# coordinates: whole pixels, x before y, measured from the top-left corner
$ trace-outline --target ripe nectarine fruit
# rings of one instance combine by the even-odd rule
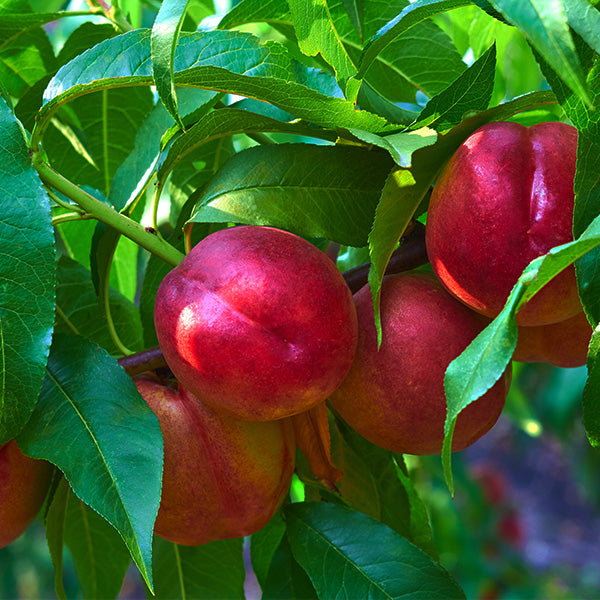
[[[220,230],[203,239],[161,282],[155,302],[155,323],[158,340],[167,364],[181,384],[205,402],[245,420],[272,420],[303,412],[323,401],[340,383],[350,367],[356,347],[357,325],[352,295],[341,274],[330,259],[309,242],[291,233],[268,227],[242,226]]]
[[[23,454],[13,439],[0,447],[0,548],[5,547],[20,536],[27,528],[39,512],[48,491],[52,472],[52,465],[46,461],[34,459]]]
[[[270,422],[253,422],[241,421],[214,410],[203,403],[182,387],[175,389],[144,377],[136,380],[137,389],[157,416],[163,433],[164,447],[163,483],[160,507],[155,524],[155,533],[172,542],[184,545],[199,545],[211,541],[248,535],[262,528],[275,513],[287,493],[295,465],[295,448],[292,424],[288,419]]]
[[[349,425],[372,443],[396,452],[411,454],[440,454],[442,447],[446,409],[446,400],[443,381],[448,364],[463,351],[484,326],[483,318],[450,295],[431,272],[413,271],[384,277],[381,296],[382,343],[378,351],[370,288],[368,284],[355,294],[359,325],[359,339],[355,359],[348,375],[331,397],[332,406]],[[453,450],[460,450],[473,443],[494,425],[503,408],[510,380],[509,368],[502,378],[482,397],[465,408],[458,417],[453,438]]]
[[[462,144],[443,169],[434,187],[427,216],[426,233],[427,252],[433,269],[448,290],[472,308],[490,317],[497,316],[517,279],[529,262],[558,245],[571,241],[574,198],[573,186],[577,144],[577,131],[573,126],[558,122],[542,123],[527,127],[511,122],[494,122],[479,128]],[[573,267],[570,266],[545,286],[517,315],[518,325],[541,325],[562,321],[575,315],[581,310]]]

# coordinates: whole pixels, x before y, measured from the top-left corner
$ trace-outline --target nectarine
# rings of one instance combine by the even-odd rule
[[[427,216],[426,235],[427,251],[432,267],[447,289],[472,308],[490,317],[499,313],[517,279],[528,263],[557,245],[571,241],[574,198],[573,186],[577,144],[577,130],[572,126],[557,122],[542,123],[527,127],[511,122],[494,122],[479,128],[462,144],[444,168],[434,187]],[[546,285],[516,316],[519,325],[542,325],[561,321],[576,315],[581,309],[572,265]]]
[[[586,364],[589,344],[593,330],[583,311],[564,321],[547,325],[532,327],[519,327],[518,340],[517,346],[513,355],[513,359],[522,362],[545,362],[558,367],[570,368],[582,366]]]
[[[341,274],[329,258],[306,240],[285,231],[266,227],[241,226],[221,230],[206,237],[161,282],[155,302],[155,324],[159,343],[167,363],[181,384],[205,402],[245,420],[273,420],[302,412],[323,401],[340,383],[350,367],[356,347],[357,325],[352,295]]]
[[[30,458],[22,453],[13,439],[0,447],[0,548],[6,546],[16,539],[26,530],[40,510],[49,488],[52,471],[52,465],[46,461]]]
[[[182,387],[175,389],[147,378],[140,378],[135,381],[138,390],[157,416],[163,433],[164,447],[163,486],[160,506],[155,525],[155,534],[175,543],[185,545],[199,545],[211,541],[248,535],[262,528],[276,512],[288,490],[295,464],[295,448],[292,424],[288,419],[271,422],[251,422],[241,421],[214,410],[203,403]]]
[[[448,364],[461,353],[483,328],[482,317],[451,296],[431,272],[413,271],[384,277],[381,298],[382,344],[378,351],[370,288],[366,285],[354,295],[359,321],[359,339],[355,359],[348,375],[331,397],[332,406],[349,425],[372,443],[393,451],[410,454],[439,454],[443,446],[446,400],[443,381]],[[503,408],[510,380],[509,370],[485,395],[465,408],[458,416],[453,439],[453,450],[460,450],[473,443],[494,425]]]

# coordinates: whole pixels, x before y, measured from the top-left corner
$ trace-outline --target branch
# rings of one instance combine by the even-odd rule
[[[176,266],[183,258],[183,254],[155,233],[149,231],[137,222],[118,212],[112,207],[89,194],[64,177],[53,169],[41,159],[40,153],[32,153],[32,164],[37,171],[43,183],[61,192],[83,209],[88,215],[108,225],[172,266]]]

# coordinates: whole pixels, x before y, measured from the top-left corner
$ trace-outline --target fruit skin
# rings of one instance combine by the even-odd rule
[[[295,235],[273,228],[245,226],[220,230],[203,239],[160,284],[155,303],[155,325],[160,346],[168,365],[182,385],[205,402],[244,420],[274,420],[302,412],[325,400],[344,378],[352,362],[356,346],[357,324],[352,295],[341,274],[330,259],[310,243]]]
[[[198,545],[220,539],[242,537],[261,529],[270,519],[281,504],[289,487],[295,464],[295,447],[292,426],[288,420],[273,422],[244,422],[218,412],[201,402],[181,386],[177,390],[150,379],[142,378],[135,380],[138,390],[158,417],[164,440],[163,486],[160,506],[155,525],[155,534],[175,543],[185,545]]]
[[[586,364],[589,344],[593,331],[583,311],[564,321],[552,324],[534,327],[519,327],[517,346],[513,355],[513,359],[522,362],[545,362],[558,367],[571,368],[582,366]]]
[[[19,537],[27,528],[39,512],[48,491],[52,473],[52,465],[46,461],[34,459],[23,454],[13,439],[0,447],[0,548],[5,547]]]
[[[348,424],[364,437],[373,443],[393,451],[410,454],[440,454],[442,447],[446,407],[443,380],[447,365],[462,352],[484,326],[483,319],[450,295],[431,272],[415,271],[384,277],[381,296],[382,344],[378,352],[376,333],[373,319],[370,287],[365,286],[355,294],[359,323],[359,340],[355,360],[347,377],[331,398],[332,406]],[[474,442],[494,425],[503,408],[510,378],[510,368],[491,390],[459,414],[454,434],[452,450],[461,450]]]
[[[542,123],[528,127],[510,122],[498,122],[485,125],[472,134],[459,148],[444,168],[434,187],[427,217],[426,240],[428,255],[433,269],[449,291],[475,310],[490,317],[497,315],[520,274],[530,261],[546,252],[552,247],[572,240],[573,192],[577,142],[577,131],[572,126],[556,122]],[[577,290],[574,269],[571,265],[540,291],[516,316],[519,325],[542,325],[565,320],[581,311]]]

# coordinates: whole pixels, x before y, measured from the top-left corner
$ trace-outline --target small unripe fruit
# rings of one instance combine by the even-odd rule
[[[448,364],[460,354],[484,327],[483,318],[452,297],[430,272],[415,271],[384,277],[381,296],[382,344],[378,351],[369,285],[355,293],[359,325],[359,339],[355,360],[347,377],[331,398],[332,405],[348,424],[372,443],[396,452],[411,454],[440,454],[443,444],[446,403],[443,381]],[[510,380],[509,371],[482,397],[468,406],[459,414],[454,433],[452,450],[460,450],[473,443],[494,425],[503,408]]]
[[[225,229],[212,234],[201,241],[161,283],[155,302],[155,324],[159,343],[168,365],[182,385],[206,402],[239,418],[249,420],[274,420],[302,412],[325,400],[345,377],[355,353],[357,330],[356,315],[351,293],[341,274],[329,258],[306,240],[287,232],[273,228],[244,226]]]
[[[8,545],[20,536],[32,522],[38,513],[48,492],[52,471],[52,465],[46,461],[31,458],[23,454],[19,449],[15,441],[13,439],[0,447],[0,548]]]
[[[485,125],[472,134],[459,148],[444,168],[434,187],[428,212],[426,230],[427,251],[433,269],[447,289],[470,307],[489,317],[494,317],[499,313],[519,276],[530,261],[547,252],[553,247],[573,240],[572,229],[574,198],[573,186],[577,144],[577,130],[572,126],[556,122],[543,123],[527,127],[511,122],[497,122]],[[549,283],[518,312],[517,321],[519,325],[535,326],[558,322],[574,316],[581,310],[574,270],[571,265]]]
[[[157,416],[163,433],[164,449],[163,483],[161,502],[155,525],[155,534],[175,543],[185,545],[199,545],[212,541],[249,535],[262,528],[272,517],[282,502],[289,487],[295,464],[295,449],[293,429],[289,420],[270,422],[252,422],[240,421],[210,408],[180,386],[177,390],[150,379],[141,378],[135,381],[138,390]]]

